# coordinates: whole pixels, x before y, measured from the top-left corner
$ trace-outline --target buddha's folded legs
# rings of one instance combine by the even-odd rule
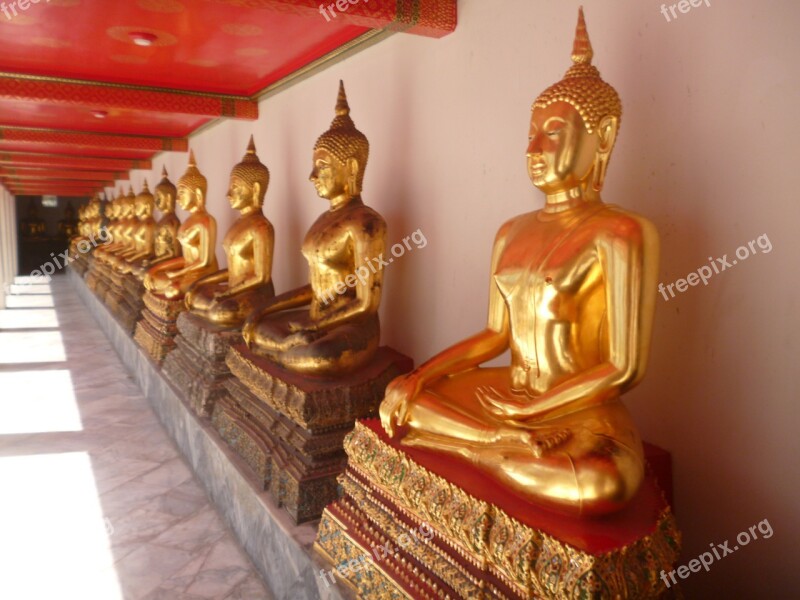
[[[300,324],[311,323],[307,309],[280,312],[263,319],[255,328],[250,346],[254,352],[267,357],[291,370],[322,375],[335,373],[339,374],[352,371],[367,363],[373,356],[378,347],[379,331],[378,315],[368,315],[348,322],[342,325],[319,331],[294,331],[290,324]]]
[[[223,325],[240,325],[250,313],[259,308],[270,298],[274,296],[274,287],[271,281],[266,284],[254,288],[243,293],[219,300],[214,295],[228,288],[227,282],[205,285],[197,289],[192,293],[189,307],[191,311],[215,323]]]
[[[478,399],[477,388],[486,385],[510,392],[510,380],[507,369],[474,369],[435,383],[418,395],[410,409],[409,432],[402,440],[403,444],[435,450],[465,459],[519,495],[550,508],[581,515],[610,513],[621,508],[638,490],[644,475],[643,449],[629,413],[619,399],[554,419],[533,423],[527,427],[503,423],[487,413]]]

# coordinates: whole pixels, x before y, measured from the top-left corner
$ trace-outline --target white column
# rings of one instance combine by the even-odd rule
[[[0,185],[0,291],[0,308],[5,308],[5,294],[6,286],[13,283],[17,268],[16,228],[15,209],[14,205],[15,199],[4,187]]]

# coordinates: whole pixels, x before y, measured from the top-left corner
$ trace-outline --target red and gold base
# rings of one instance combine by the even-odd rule
[[[143,297],[145,308],[142,312],[142,317],[137,324],[134,339],[148,354],[156,363],[160,365],[169,352],[175,348],[175,337],[178,333],[176,323],[178,315],[185,310],[185,304],[183,299],[177,300],[169,300],[148,291]]]
[[[242,343],[241,329],[237,327],[225,327],[217,325],[187,311],[180,314],[177,320],[177,328],[179,333],[175,339],[176,349],[168,354],[164,362],[163,371],[168,380],[183,394],[194,411],[202,417],[210,417],[215,403],[222,396],[226,394],[224,383],[231,376],[225,358],[231,345]]]
[[[222,437],[249,466],[258,485],[269,490],[275,502],[284,507],[297,523],[319,518],[323,510],[338,494],[337,480],[347,461],[342,446],[343,439],[352,429],[356,419],[375,415],[388,383],[414,366],[411,359],[387,347],[380,348],[371,362],[356,372],[333,379],[315,378],[289,371],[270,361],[252,353],[243,345],[232,346],[226,361],[234,377],[224,383],[228,393],[217,401],[211,420]]]
[[[315,548],[338,569],[337,575],[365,598],[427,598],[523,599],[542,598],[641,599],[673,597],[658,576],[662,570],[671,570],[679,555],[680,537],[673,515],[651,471],[631,504],[624,511],[599,519],[580,519],[550,513],[502,489],[485,476],[464,466],[462,462],[421,450],[402,447],[388,439],[376,419],[359,422],[344,442],[349,464],[339,480],[345,495],[324,510]]]

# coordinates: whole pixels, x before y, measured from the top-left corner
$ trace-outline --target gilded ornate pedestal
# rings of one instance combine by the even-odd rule
[[[226,394],[223,384],[230,376],[230,371],[225,362],[225,358],[231,345],[243,343],[239,327],[221,327],[188,312],[183,312],[178,316],[177,323],[178,335],[175,339],[176,349],[169,353],[164,362],[163,370],[167,378],[182,392],[192,408],[199,416],[210,417],[215,403],[221,396]]]
[[[315,548],[340,570],[336,573],[358,591],[361,598],[454,598],[497,599],[547,598],[636,599],[672,597],[659,578],[661,569],[669,571],[678,558],[680,542],[673,515],[650,471],[642,488],[626,510],[600,519],[580,519],[549,513],[492,484],[489,479],[452,458],[398,446],[389,441],[376,419],[359,422],[344,442],[349,464],[340,479],[345,494],[324,511]],[[432,535],[420,536],[427,529]]]
[[[358,418],[375,415],[388,381],[413,368],[412,360],[387,347],[380,348],[372,361],[357,373],[328,380],[294,373],[248,351],[244,344],[231,347],[226,363],[235,377],[224,384],[229,394],[219,399],[214,408],[212,421],[223,438],[249,465],[258,484],[269,490],[276,502],[284,507],[298,523],[318,518],[327,504],[337,497],[337,478],[346,464],[346,457],[342,448],[343,439]]]
[[[142,317],[137,324],[134,337],[137,342],[151,357],[154,361],[160,365],[169,352],[176,348],[174,339],[178,332],[176,322],[179,314],[185,310],[184,300],[169,300],[148,291],[142,296],[145,308],[142,312]]]

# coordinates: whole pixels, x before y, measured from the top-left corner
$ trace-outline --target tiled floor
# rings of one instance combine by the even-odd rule
[[[267,600],[272,597],[216,511],[104,336],[64,278],[56,277],[50,285],[54,308],[45,308],[52,298],[39,284],[31,295],[22,294],[25,286],[14,286],[8,309],[0,311],[0,598],[12,600],[67,599],[96,600],[218,599]]]

